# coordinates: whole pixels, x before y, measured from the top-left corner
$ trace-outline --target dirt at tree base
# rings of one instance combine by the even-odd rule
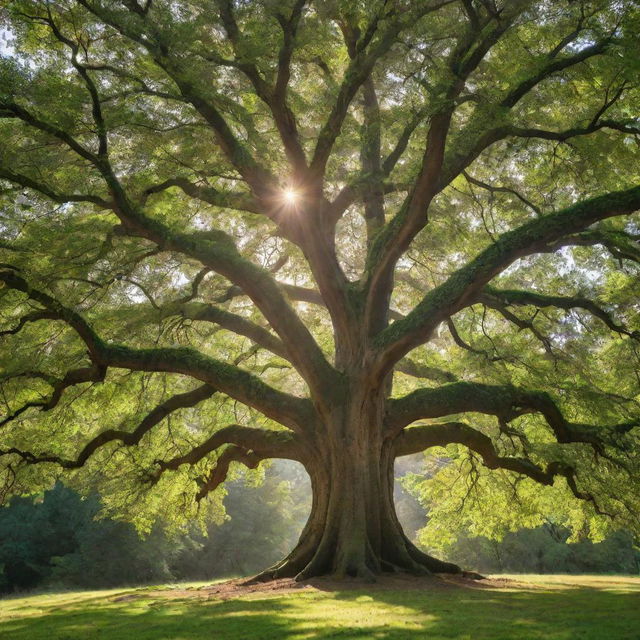
[[[160,596],[170,598],[228,599],[253,595],[274,595],[287,594],[304,591],[323,591],[327,592],[351,590],[376,591],[385,590],[421,590],[426,591],[461,588],[476,589],[533,589],[536,585],[503,578],[486,577],[480,580],[464,575],[441,574],[429,576],[419,576],[399,573],[379,575],[376,582],[365,582],[361,580],[346,578],[321,577],[299,582],[291,578],[284,578],[260,582],[245,578],[234,579],[197,588],[179,589],[168,589],[153,592],[154,596]]]

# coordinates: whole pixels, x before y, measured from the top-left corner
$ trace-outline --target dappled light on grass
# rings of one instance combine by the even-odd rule
[[[539,575],[535,574],[529,575],[505,574],[493,576],[495,578],[501,578],[517,580],[517,581],[524,580],[535,585],[540,585],[550,589],[577,589],[584,588],[605,589],[609,592],[614,591],[628,593],[638,592],[640,588],[640,580],[637,576],[582,575]]]
[[[518,583],[503,589],[438,586],[423,589],[387,590],[381,588],[326,591],[307,590],[283,595],[255,593],[246,597],[223,600],[202,597],[202,592],[193,591],[197,598],[189,597],[183,584],[174,599],[165,591],[141,590],[92,592],[38,596],[0,601],[0,637],[18,640],[60,640],[74,638],[110,640],[132,638],[139,640],[197,640],[201,638],[221,638],[228,640],[291,638],[297,640],[334,637],[403,640],[466,638],[477,640],[574,640],[612,640],[635,639],[640,625],[640,578],[549,576],[514,576]]]

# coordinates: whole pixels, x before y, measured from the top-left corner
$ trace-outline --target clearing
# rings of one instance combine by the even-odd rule
[[[194,640],[198,639],[245,640],[328,638],[364,638],[408,640],[420,639],[499,640],[529,639],[560,640],[638,640],[640,636],[640,578],[615,576],[493,576],[485,581],[420,579],[398,576],[370,585],[318,580],[300,586],[287,580],[265,585],[242,587],[239,580],[210,584],[185,584],[113,590],[66,592],[0,599],[0,638],[11,640],[70,640],[99,638],[103,640]]]

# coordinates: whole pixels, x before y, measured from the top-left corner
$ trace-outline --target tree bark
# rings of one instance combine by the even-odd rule
[[[287,558],[256,577],[261,580],[291,577],[301,580],[324,575],[375,580],[375,576],[385,572],[407,572],[419,575],[434,573],[460,573],[461,569],[454,564],[442,562],[420,551],[405,535],[396,514],[393,495],[395,448],[393,439],[385,437],[383,426],[383,392],[360,383],[344,405],[337,407],[328,420],[324,434],[313,448],[315,455],[304,464],[311,478],[313,498],[310,516],[297,544]]]

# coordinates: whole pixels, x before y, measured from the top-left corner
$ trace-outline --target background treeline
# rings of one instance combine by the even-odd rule
[[[101,506],[97,493],[85,498],[60,483],[39,497],[13,498],[7,506],[0,508],[0,592],[47,587],[101,587],[184,580],[205,580],[222,576],[252,574],[281,559],[295,543],[309,511],[310,494],[308,480],[300,466],[278,461],[267,470],[264,482],[258,486],[249,486],[241,479],[228,483],[225,505],[228,516],[222,523],[208,522],[205,533],[196,525],[179,535],[170,534],[160,521],[147,537],[141,537],[130,523],[99,517]],[[549,523],[541,527],[509,533],[500,541],[459,534],[448,552],[450,561],[484,572],[591,573],[639,573],[640,553],[634,546],[632,536],[619,531],[597,545],[587,540],[568,544],[569,530]],[[395,491],[398,512],[408,534],[413,537],[426,521],[425,513],[417,500],[398,484]]]
[[[275,463],[267,472],[263,483],[255,488],[240,480],[227,483],[227,495],[224,501],[228,517],[221,523],[207,521],[205,533],[198,523],[179,535],[169,533],[166,523],[158,522],[149,535],[141,537],[131,523],[100,517],[101,503],[97,493],[84,499],[75,491],[59,483],[41,496],[25,498],[16,497],[0,510],[0,592],[46,587],[105,587],[184,580],[205,580],[220,576],[251,574],[281,559],[295,543],[308,514],[310,495],[307,478],[300,466]]]

